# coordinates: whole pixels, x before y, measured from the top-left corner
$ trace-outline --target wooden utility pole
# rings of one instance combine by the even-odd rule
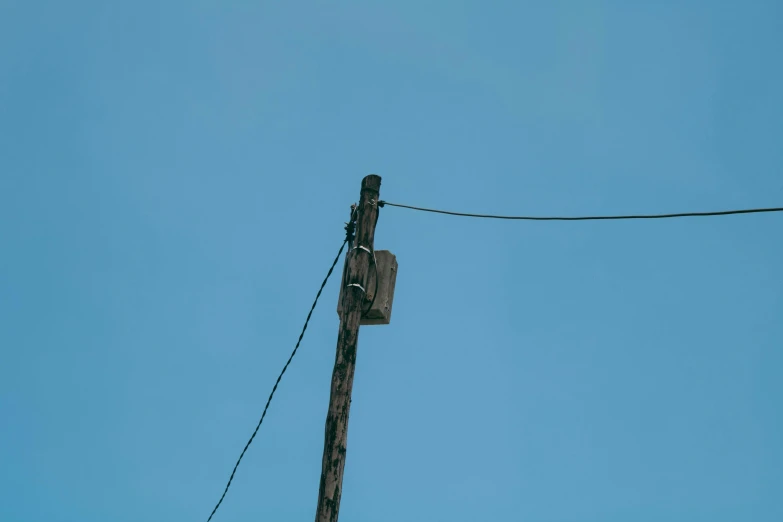
[[[368,305],[367,295],[374,290],[368,288],[370,267],[373,260],[375,227],[379,211],[378,206],[381,178],[376,175],[368,175],[362,181],[360,200],[357,209],[355,242],[349,251],[341,291],[340,303],[341,313],[336,355],[331,384],[330,400],[325,429],[325,439],[316,518],[316,522],[337,522],[338,518],[346,453],[348,421],[351,402],[359,329],[363,311]]]

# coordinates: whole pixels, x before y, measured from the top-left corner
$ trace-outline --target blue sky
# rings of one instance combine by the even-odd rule
[[[696,211],[783,204],[783,75],[780,64],[782,3],[773,1],[547,2],[412,1],[258,2],[32,2],[0,1],[0,462],[0,519],[15,522],[206,521],[297,337],[310,304],[343,237],[342,225],[366,173],[383,176],[383,200],[474,212],[564,215]],[[377,225],[376,248],[394,251],[400,264],[392,324],[361,329],[340,522],[523,520],[528,521],[777,521],[783,519],[783,281],[780,277],[783,217],[777,214],[652,222],[568,223],[494,222],[433,215],[386,207]],[[215,521],[311,520],[314,515],[335,342],[338,275],[330,281],[301,347]]]

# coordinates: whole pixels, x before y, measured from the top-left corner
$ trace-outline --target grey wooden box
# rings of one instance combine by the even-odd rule
[[[377,285],[377,294],[371,308],[363,316],[360,321],[360,325],[385,325],[390,323],[398,265],[395,254],[385,250],[377,250],[375,254],[377,269],[373,266],[371,261],[366,289],[368,300],[365,306],[369,305],[376,287],[376,277],[379,277]],[[342,312],[342,288],[341,290],[337,307],[338,317]]]

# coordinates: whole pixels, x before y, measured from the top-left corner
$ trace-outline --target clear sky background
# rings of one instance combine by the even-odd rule
[[[4,0],[0,4],[0,420],[0,520],[11,522],[160,522],[206,520],[263,408],[273,382],[293,347],[313,297],[343,239],[343,224],[365,174],[381,174],[383,200],[464,211],[536,215],[697,211],[783,204],[782,2],[776,1],[548,1],[77,2]],[[498,222],[432,215],[388,207],[380,214],[375,247],[394,251],[400,264],[392,324],[361,329],[340,522],[444,521],[713,522],[783,520],[783,214],[648,222],[564,223]],[[289,371],[215,521],[313,520],[318,489],[324,426],[337,331],[337,274],[331,280]]]

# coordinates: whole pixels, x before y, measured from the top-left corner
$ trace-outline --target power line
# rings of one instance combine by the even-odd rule
[[[519,216],[511,216],[467,213],[440,210],[393,203],[385,201],[380,201],[378,206],[392,206],[426,212],[466,217],[512,220],[547,221],[579,221],[602,220],[656,219],[690,217],[702,217],[777,212],[783,212],[783,207],[771,208],[761,208],[707,212],[696,212],[665,214],[593,216],[563,217]]]
[[[221,497],[212,511],[207,522],[210,522],[216,512],[222,503],[232,482],[238,467],[242,459],[256,435],[263,421],[270,403],[283,375],[286,371],[297,351],[307,328],[308,324],[319,298],[341,255],[346,244],[353,239],[354,223],[350,222],[346,224],[346,238],[343,242],[334,261],[331,266],[316,295],[315,299],[308,314],[298,340],[290,356],[285,364],[274,385],[256,427],[241,453],[234,467],[227,484]]]

